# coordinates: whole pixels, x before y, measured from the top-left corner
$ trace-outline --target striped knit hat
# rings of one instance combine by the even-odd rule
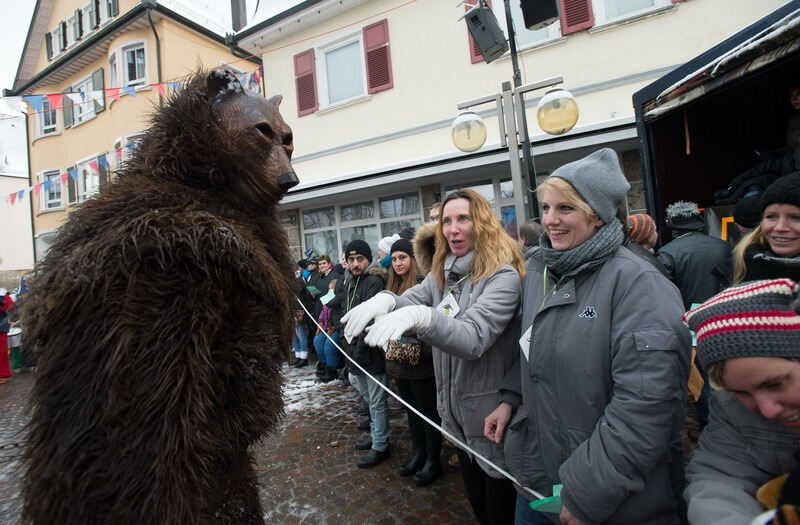
[[[696,333],[698,358],[703,367],[726,359],[744,357],[783,357],[800,359],[800,316],[796,310],[800,305],[798,301],[798,284],[789,279],[775,279],[749,282],[729,288],[683,315],[683,322]]]
[[[654,220],[647,214],[640,213],[627,216],[627,223],[629,230],[629,238],[635,242],[641,244],[647,241],[655,228]]]

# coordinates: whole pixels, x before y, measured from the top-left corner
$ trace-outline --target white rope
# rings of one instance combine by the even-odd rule
[[[486,458],[481,455],[420,412],[409,404],[380,381],[375,378],[356,362],[345,352],[342,349],[319,324],[313,316],[306,308],[298,297],[296,300],[312,321],[335,347],[337,348],[346,359],[360,370],[370,379],[383,389],[407,408],[413,412],[427,423],[437,429],[449,439],[463,449],[477,457],[486,463],[515,484],[521,487],[532,495],[537,499],[543,499],[546,497],[534,490],[521,485],[511,474],[502,469]]]

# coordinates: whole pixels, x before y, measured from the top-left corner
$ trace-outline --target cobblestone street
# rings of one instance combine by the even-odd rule
[[[473,519],[457,469],[447,465],[446,458],[455,451],[446,447],[443,452],[444,475],[429,487],[417,488],[409,478],[399,476],[399,465],[410,456],[411,447],[405,411],[396,401],[390,399],[391,442],[392,458],[367,471],[354,466],[363,453],[354,449],[354,443],[367,435],[356,428],[359,417],[355,411],[357,405],[356,390],[337,381],[326,384],[314,382],[313,365],[299,370],[284,368],[286,376],[285,395],[286,419],[276,431],[256,452],[257,469],[262,486],[261,494],[266,523],[313,524],[361,523],[370,524],[433,523],[471,523]],[[33,384],[33,373],[15,375],[0,387],[0,445],[10,448],[0,448],[0,524],[19,523],[21,501],[19,493],[21,449],[7,444],[20,443],[27,416],[25,410],[28,394]]]

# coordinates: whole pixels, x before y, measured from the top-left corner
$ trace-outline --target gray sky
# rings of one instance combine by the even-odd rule
[[[0,88],[11,88],[16,73],[35,4],[35,0],[1,0],[0,4],[3,13],[0,17],[0,32],[3,36],[3,45],[0,54]]]

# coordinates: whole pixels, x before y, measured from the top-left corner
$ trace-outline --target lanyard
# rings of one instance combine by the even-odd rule
[[[348,294],[347,297],[347,311],[349,312],[350,310],[356,294],[358,285],[360,281],[360,276],[358,276],[357,280],[353,289],[352,295]]]
[[[543,308],[547,299],[547,288],[546,290],[548,266],[545,266],[543,273],[543,282],[542,286],[543,290],[543,298],[537,313],[542,311]],[[553,293],[554,295],[563,277],[562,275],[556,282],[551,290],[552,295]]]
[[[444,293],[445,297],[450,294],[457,288],[460,283],[471,276],[471,273],[469,273],[463,277],[456,282],[451,286],[450,286],[445,294]]]

